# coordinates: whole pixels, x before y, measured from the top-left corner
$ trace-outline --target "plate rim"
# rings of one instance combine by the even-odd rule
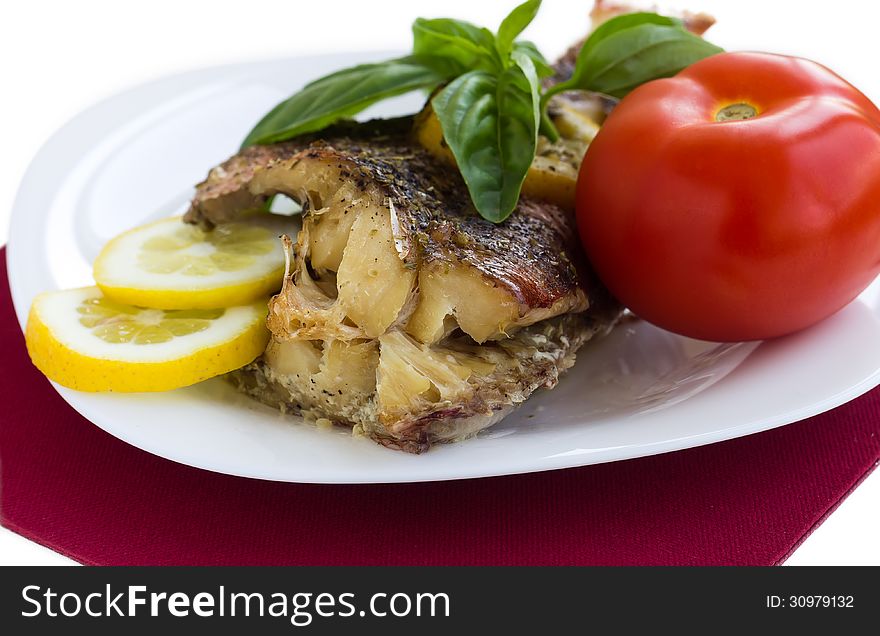
[[[100,423],[76,397],[76,392],[52,383],[53,387],[71,407],[99,428],[128,444],[167,460],[216,473],[269,481],[324,484],[413,483],[496,477],[566,469],[669,453],[735,439],[800,421],[831,410],[863,395],[880,384],[880,364],[876,370],[861,381],[831,396],[805,404],[794,411],[738,426],[642,444],[636,448],[628,447],[625,456],[616,456],[612,453],[532,458],[529,465],[501,470],[458,470],[453,474],[438,474],[428,477],[415,477],[356,479],[342,475],[337,478],[281,477],[221,469],[195,461],[189,461],[173,454],[135,443]],[[170,82],[248,68],[268,63],[281,64],[288,62],[318,59],[325,60],[333,59],[346,60],[356,57],[361,60],[388,55],[387,51],[371,50],[277,57],[191,69],[159,77],[127,88],[95,102],[78,112],[46,139],[29,162],[13,199],[6,250],[7,273],[13,304],[20,329],[24,331],[28,308],[23,305],[23,294],[13,276],[18,230],[24,198],[29,191],[26,186],[38,175],[41,167],[52,154],[53,147],[86,118],[98,111],[112,107],[117,101]]]

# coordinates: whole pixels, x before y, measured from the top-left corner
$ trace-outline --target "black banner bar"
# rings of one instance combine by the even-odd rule
[[[481,624],[516,634],[572,626],[585,633],[600,625],[626,634],[648,625],[684,633],[728,633],[732,629],[791,629],[801,626],[849,634],[849,629],[877,622],[880,597],[877,568],[814,567],[804,568],[93,568],[0,568],[0,624],[6,634],[57,633],[83,628],[93,635],[161,630],[161,634],[193,634],[205,630],[252,629],[254,634],[328,634],[381,629],[383,634],[449,634],[451,629],[472,631]]]

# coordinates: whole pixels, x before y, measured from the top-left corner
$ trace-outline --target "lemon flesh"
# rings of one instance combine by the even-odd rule
[[[266,299],[247,305],[220,309],[164,310],[149,309],[118,303],[104,297],[97,287],[89,287],[41,294],[33,301],[26,329],[26,340],[28,351],[35,366],[50,379],[64,386],[83,391],[149,392],[169,390],[190,385],[244,366],[263,352],[269,337],[265,324],[267,309]]]
[[[179,217],[165,219],[136,228],[120,235],[108,242],[96,260],[93,273],[97,284],[107,297],[121,303],[161,309],[180,309],[228,307],[246,304],[280,290],[284,268],[284,254],[279,234],[292,231],[290,219],[264,214],[239,222],[221,225],[209,231],[182,223]]]

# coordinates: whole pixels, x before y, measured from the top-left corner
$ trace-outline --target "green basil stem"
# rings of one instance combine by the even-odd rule
[[[546,104],[542,101],[540,108],[541,115],[539,133],[544,136],[552,143],[556,142],[561,138],[556,127],[549,115],[546,108]]]

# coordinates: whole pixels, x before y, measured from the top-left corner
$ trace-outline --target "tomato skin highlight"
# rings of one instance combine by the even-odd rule
[[[607,288],[638,316],[668,330],[703,340],[736,341],[765,339],[799,331],[831,315],[855,298],[880,272],[880,111],[867,97],[828,69],[809,60],[761,53],[723,53],[702,60],[672,78],[652,81],[631,92],[611,113],[587,152],[578,179],[577,212],[579,232],[589,258]],[[735,104],[734,113],[755,109],[753,118],[716,122],[717,113]]]

